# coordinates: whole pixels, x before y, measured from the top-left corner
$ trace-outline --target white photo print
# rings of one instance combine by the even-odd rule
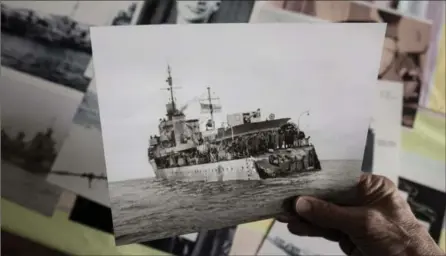
[[[92,29],[93,54],[105,158],[116,244],[126,244],[199,231],[216,229],[271,217],[282,211],[282,203],[285,198],[301,194],[309,194],[337,201],[346,200],[359,177],[367,130],[372,112],[372,96],[375,85],[385,27],[381,24],[205,24],[194,26],[173,26],[97,27]],[[366,60],[364,65],[358,65],[358,53]]]

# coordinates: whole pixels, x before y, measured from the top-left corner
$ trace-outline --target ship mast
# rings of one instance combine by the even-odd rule
[[[73,8],[68,16],[73,19],[75,14],[77,11],[79,7],[79,1],[76,1],[73,7]]]
[[[171,75],[171,70],[169,64],[168,67],[168,77],[166,81],[167,81],[169,86],[168,89],[170,92],[172,108],[175,113],[176,108],[175,103],[173,89],[173,81]]]
[[[213,128],[215,124],[214,123],[213,112],[213,108],[211,94],[210,87],[207,87],[208,93],[208,97],[210,112],[211,119],[212,125]]]
[[[181,88],[182,87],[174,87],[173,84],[173,80],[171,74],[171,70],[170,65],[167,66],[168,76],[166,82],[168,83],[168,87],[166,88],[162,88],[162,90],[165,90],[170,91],[170,99],[172,111],[172,113],[169,113],[169,111],[167,111],[168,113],[167,114],[170,120],[172,116],[178,112],[176,108],[176,102],[175,104],[174,94],[173,90]]]
[[[214,105],[212,101],[213,100],[219,100],[218,96],[213,98],[211,95],[211,91],[210,87],[207,87],[208,95],[207,99],[209,104],[210,119],[212,123],[212,127],[215,128],[214,113]]]

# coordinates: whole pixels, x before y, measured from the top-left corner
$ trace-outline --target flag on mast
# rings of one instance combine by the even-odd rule
[[[212,108],[213,113],[216,113],[221,112],[222,108],[223,107],[219,104],[211,103],[213,104],[208,103],[205,103],[201,102],[200,105],[201,109],[201,113],[210,113]]]

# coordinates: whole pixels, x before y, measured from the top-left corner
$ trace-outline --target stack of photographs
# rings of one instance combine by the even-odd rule
[[[0,94],[2,106],[2,137],[1,141],[2,153],[2,197],[17,204],[45,215],[52,215],[61,193],[61,188],[47,182],[46,179],[69,131],[73,117],[92,79],[84,74],[91,60],[91,47],[89,27],[100,25],[123,25],[131,23],[140,2],[126,1],[101,2],[87,1],[62,1],[58,2],[30,1],[9,1],[1,3],[1,69],[2,67]]]

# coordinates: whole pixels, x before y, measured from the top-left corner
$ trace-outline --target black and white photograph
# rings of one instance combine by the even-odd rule
[[[108,183],[116,243],[120,245],[163,238],[205,230],[212,230],[271,217],[282,211],[282,201],[288,197],[300,194],[309,194],[336,201],[347,200],[359,177],[367,132],[372,114],[374,92],[385,28],[382,24],[209,24],[198,26],[170,26],[92,27],[93,58]],[[358,54],[368,61],[358,66]]]
[[[236,0],[232,1],[212,0],[194,0],[190,1],[180,0],[146,0],[141,10],[141,14],[138,18],[137,24],[189,24],[212,23],[248,23],[255,1],[256,0]]]
[[[444,225],[443,220],[444,222],[446,207],[446,193],[404,178],[400,177],[398,187],[401,192],[404,196],[409,204],[412,211],[417,218],[428,230],[433,239],[438,243],[440,238],[442,229]]]
[[[142,2],[116,1],[103,2],[89,1],[3,1],[1,5],[2,18],[1,23],[2,42],[1,46],[2,68],[1,100],[4,114],[2,118],[2,150],[6,153],[2,155],[3,176],[2,185],[2,195],[7,199],[20,205],[47,215],[51,215],[61,190],[45,180],[68,132],[74,115],[92,76],[84,74],[91,58],[91,49],[88,26],[81,25],[124,25],[136,17],[134,13],[140,10]]]
[[[274,22],[283,23],[288,23],[292,22],[295,23],[299,22],[318,23],[326,23],[330,21],[319,18],[297,12],[291,11],[286,9],[280,8],[274,2],[265,0],[263,1],[257,0],[253,8],[250,19],[249,23],[270,23]],[[276,1],[279,3],[282,1]]]
[[[93,79],[91,84],[85,94],[79,107],[74,115],[73,122],[63,146],[60,151],[52,166],[51,171],[47,177],[47,181],[105,206],[109,206],[109,198],[107,184],[104,155],[101,133],[101,129],[97,99],[96,87]]]
[[[308,256],[315,255],[314,253],[307,250],[302,249],[290,243],[288,243],[284,240],[279,237],[266,236],[265,241],[270,242],[270,243],[277,248],[273,248],[278,252],[278,255],[295,256]],[[261,249],[257,255],[264,255],[264,253],[266,246],[262,246]],[[269,252],[265,255],[274,255],[274,253]]]
[[[15,80],[4,75],[1,77],[0,96],[2,108],[1,144],[2,152],[2,184],[1,189],[2,197],[6,199],[46,215],[51,215],[61,193],[61,189],[46,182],[46,177],[61,147],[72,120],[73,114],[76,110],[81,99],[81,94],[73,94],[27,84],[21,81]]]
[[[125,25],[130,24],[138,6],[136,1],[2,1],[1,6],[1,35],[2,39],[1,50],[1,62],[2,68],[9,68],[18,71],[18,75],[33,76],[48,82],[54,86],[62,86],[85,93],[91,79],[84,75],[91,58],[91,47],[89,27],[97,25]]]

